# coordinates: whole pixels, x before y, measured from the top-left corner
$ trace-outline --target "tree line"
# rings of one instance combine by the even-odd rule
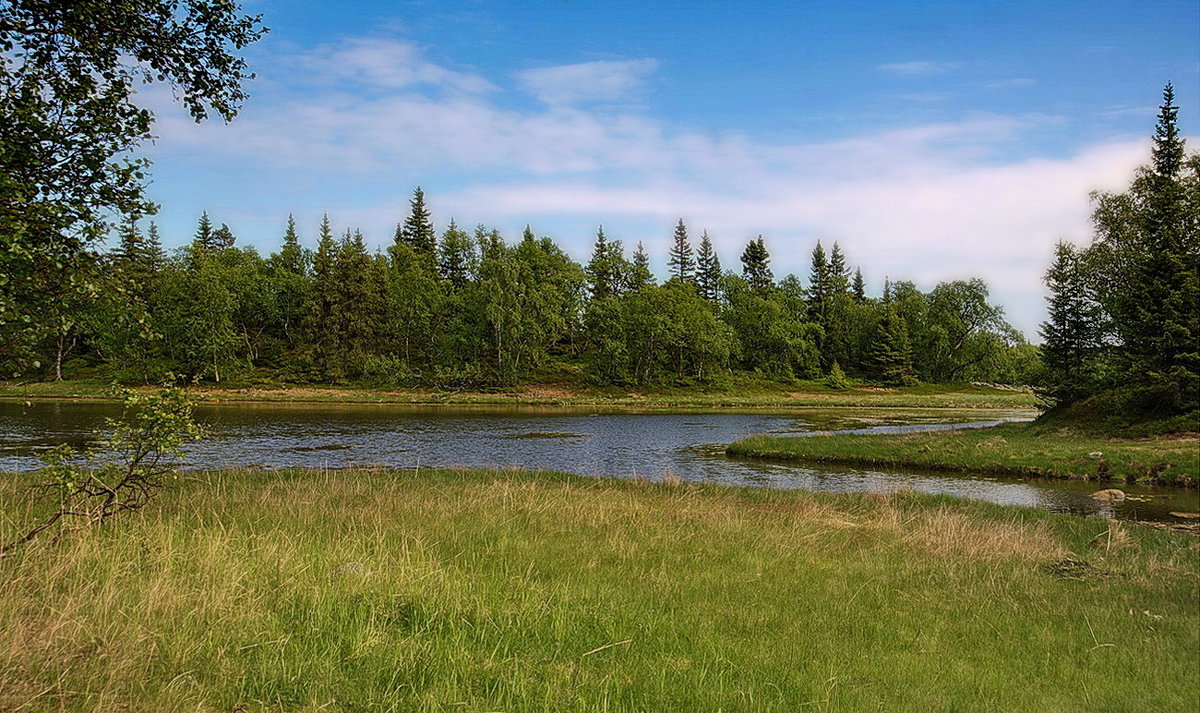
[[[154,381],[167,372],[214,381],[255,374],[290,382],[463,387],[497,385],[556,376],[606,385],[693,384],[718,382],[739,371],[779,381],[826,378],[839,385],[849,376],[886,384],[980,380],[1028,383],[1038,368],[1037,350],[1004,320],[982,280],[945,282],[925,293],[908,281],[887,282],[878,297],[868,297],[861,270],[852,271],[839,244],[814,246],[808,280],[789,275],[776,281],[764,237],[752,239],[740,256],[740,271],[725,270],[706,231],[694,250],[687,226],[680,219],[668,257],[669,279],[659,283],[641,242],[631,253],[599,229],[587,264],[574,262],[553,240],[527,229],[511,244],[497,230],[480,226],[468,232],[451,220],[438,235],[420,188],[386,251],[369,251],[361,231],[334,229],[327,215],[317,229],[315,248],[304,247],[296,221],[289,217],[278,250],[265,257],[252,247],[239,247],[232,230],[202,214],[191,243],[167,255],[156,225],[128,219],[111,250],[93,256],[90,289],[70,291],[47,305],[42,336],[30,344],[25,375],[61,379],[66,367],[101,369],[125,382]],[[17,374],[22,362],[10,359],[10,371]]]
[[[1045,395],[1052,405],[1063,408],[1092,400],[1092,410],[1116,411],[1133,420],[1168,418],[1189,415],[1194,430],[1200,392],[1200,153],[1188,153],[1179,129],[1173,86],[1167,84],[1159,110],[1150,164],[1139,169],[1125,193],[1094,193],[1094,238],[1086,248],[1060,242],[1047,277],[1049,316],[1041,330],[1046,371]]]

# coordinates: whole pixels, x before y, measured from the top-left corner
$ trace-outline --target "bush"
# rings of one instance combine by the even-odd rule
[[[851,383],[838,363],[835,361],[831,367],[830,371],[826,378],[826,384],[829,388],[842,390],[851,388]]]
[[[122,398],[124,406],[121,418],[108,420],[109,436],[86,450],[78,450],[64,443],[39,457],[46,467],[36,472],[35,490],[53,501],[50,514],[19,538],[0,547],[0,557],[46,532],[55,532],[51,542],[57,542],[67,534],[99,524],[118,514],[139,510],[175,475],[183,445],[201,437],[201,430],[194,420],[192,403],[183,389],[169,385],[154,393],[143,394],[123,389],[116,391]]]

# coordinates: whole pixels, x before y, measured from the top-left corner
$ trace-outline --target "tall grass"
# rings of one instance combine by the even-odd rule
[[[517,471],[357,471],[205,472],[135,517],[50,548],[38,545],[0,562],[0,710],[407,711],[1192,710],[1199,691],[1197,540],[1177,533],[920,496],[855,497],[613,481]],[[5,536],[27,515],[23,486],[12,476],[0,484]]]
[[[1143,439],[1120,439],[1068,431],[1040,431],[1030,424],[1004,424],[987,428],[891,435],[871,434],[838,434],[804,437],[753,436],[736,442],[727,448],[728,454],[782,460],[916,467],[933,469],[1104,481],[1135,482],[1195,486],[1200,482],[1200,441],[1194,433]]]

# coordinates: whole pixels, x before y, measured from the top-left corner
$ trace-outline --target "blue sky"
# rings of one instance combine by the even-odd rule
[[[707,229],[727,267],[736,267],[744,243],[761,232],[772,252],[776,274],[805,274],[814,241],[838,241],[877,292],[886,276],[932,288],[939,280],[983,276],[1015,325],[1032,338],[1043,315],[1041,277],[1056,239],[1088,240],[1088,191],[1120,189],[1146,158],[1161,86],[1175,82],[1183,129],[1191,136],[1200,122],[1200,3],[1192,2],[615,2],[312,2],[261,0],[244,5],[262,16],[272,32],[247,52],[255,72],[250,99],[234,124],[191,125],[161,88],[146,92],[158,115],[151,196],[164,206],[158,220],[168,247],[188,241],[201,210],[232,227],[241,244],[274,250],[288,213],[294,213],[310,245],[322,211],[338,226],[362,228],[372,246],[385,247],[415,185],[423,186],[440,229],[452,216],[462,225],[488,224],[514,240],[527,222],[581,260],[589,252],[597,224],[630,247],[643,240],[660,270],[675,221],[682,216],[696,237]]]

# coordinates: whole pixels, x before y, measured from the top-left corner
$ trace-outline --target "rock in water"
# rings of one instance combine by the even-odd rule
[[[1127,497],[1125,492],[1119,489],[1114,488],[1097,491],[1090,496],[1096,500],[1102,502],[1117,502],[1124,501]]]

